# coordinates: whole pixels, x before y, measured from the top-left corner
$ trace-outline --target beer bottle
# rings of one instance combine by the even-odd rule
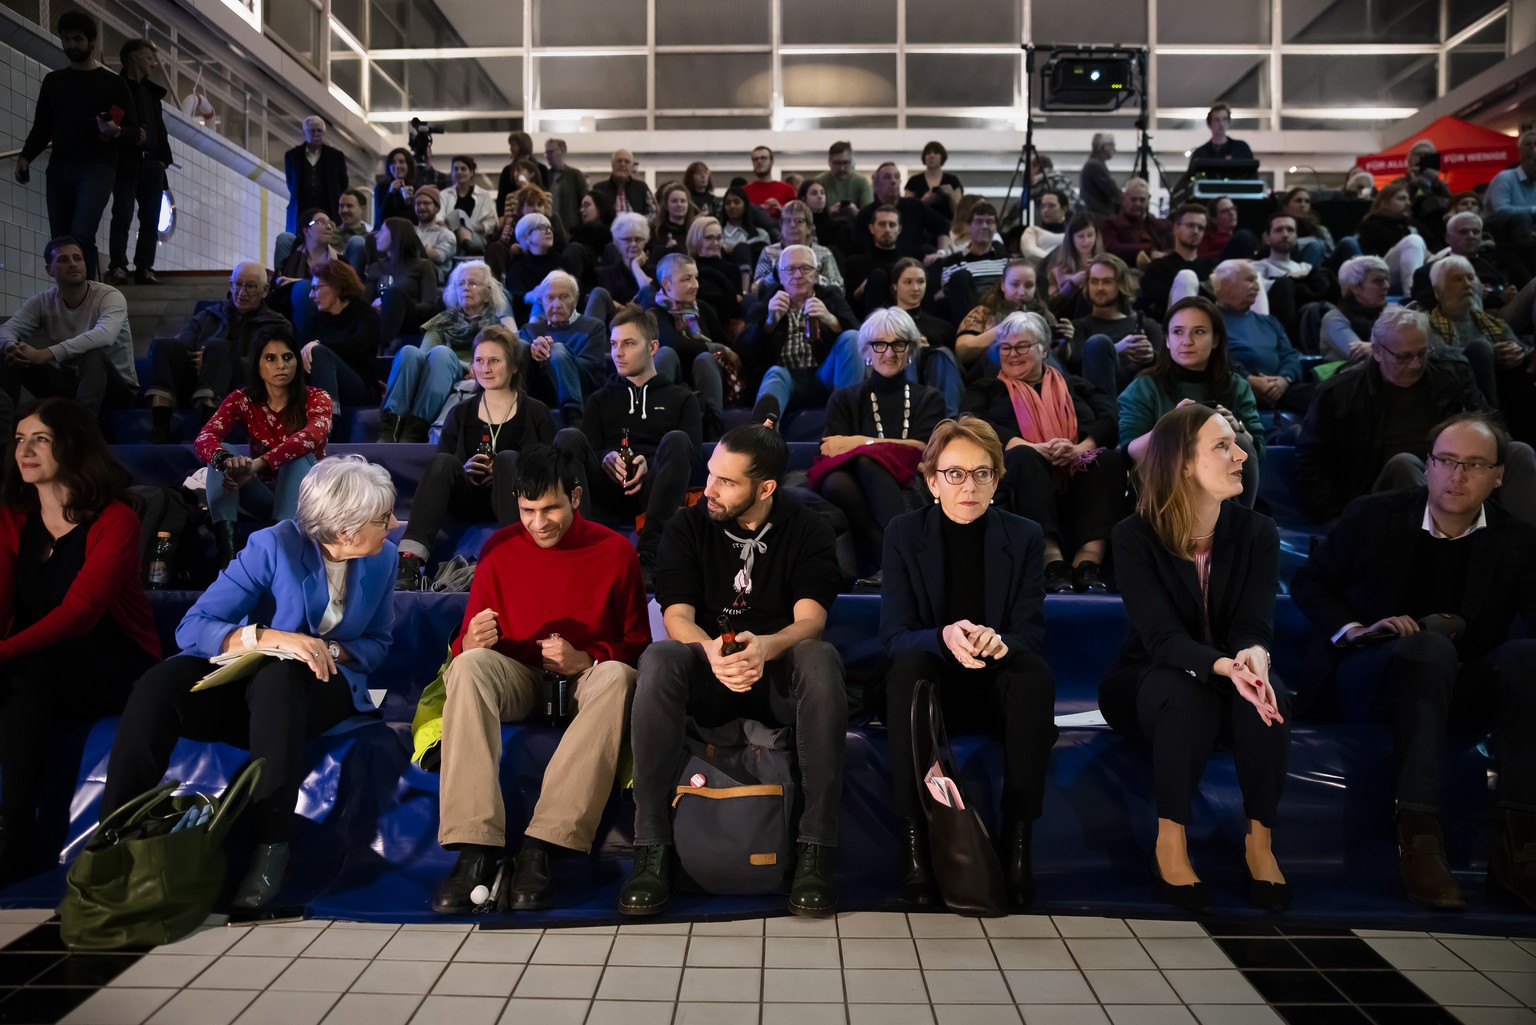
[[[622,431],[621,438],[621,444],[618,452],[623,472],[623,480],[628,482],[633,474],[635,462],[635,455],[630,443],[629,429],[625,427]]]

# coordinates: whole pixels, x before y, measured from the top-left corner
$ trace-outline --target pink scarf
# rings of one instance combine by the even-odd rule
[[[1024,381],[1009,377],[1000,371],[998,375],[1007,388],[1022,439],[1039,445],[1061,437],[1075,444],[1079,430],[1075,406],[1064,376],[1054,368],[1046,365],[1039,392]],[[1068,471],[1074,474],[1092,463],[1102,449],[1093,449],[1080,454]]]

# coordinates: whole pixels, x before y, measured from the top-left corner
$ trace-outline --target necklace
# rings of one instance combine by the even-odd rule
[[[484,393],[482,393],[480,404],[484,412],[483,421],[491,438],[492,447],[493,451],[498,449],[499,432],[508,421],[514,417],[518,404],[518,398],[514,391],[511,404],[505,417],[499,421],[493,421],[489,403]]]
[[[907,439],[910,425],[910,383],[903,385],[903,413],[901,439]],[[877,439],[885,439],[885,434],[877,397],[872,388],[870,395]]]
[[[1197,541],[1206,540],[1212,538],[1215,532],[1213,529],[1213,531],[1204,535],[1196,535],[1192,537],[1192,540]]]

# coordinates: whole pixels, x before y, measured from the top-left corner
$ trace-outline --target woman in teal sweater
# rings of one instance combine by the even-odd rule
[[[1258,493],[1260,463],[1264,453],[1263,430],[1253,392],[1245,379],[1232,371],[1224,322],[1215,306],[1204,298],[1190,297],[1173,304],[1167,313],[1167,345],[1157,353],[1153,366],[1134,379],[1119,396],[1119,437],[1132,462],[1140,464],[1152,428],[1160,417],[1176,407],[1199,402],[1215,407],[1224,416],[1236,434],[1237,444],[1249,455],[1243,471],[1243,491],[1239,501],[1251,509]]]

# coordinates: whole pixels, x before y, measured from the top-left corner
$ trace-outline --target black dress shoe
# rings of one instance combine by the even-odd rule
[[[241,911],[254,911],[267,907],[277,895],[281,888],[289,860],[290,849],[287,843],[258,844],[248,871],[237,888],[232,905]]]
[[[161,284],[161,280],[156,276],[152,270],[145,269],[136,271],[135,279],[138,284],[145,285],[156,285]]]
[[[1044,575],[1044,591],[1048,594],[1065,594],[1074,593],[1073,573],[1071,565],[1064,560],[1055,560],[1045,566]]]
[[[1198,916],[1209,916],[1214,909],[1211,897],[1202,882],[1177,886],[1167,883],[1163,878],[1155,853],[1152,859],[1152,868],[1162,899],[1171,905],[1191,915]]]
[[[826,917],[835,913],[838,905],[838,897],[834,878],[835,848],[818,843],[797,843],[796,867],[787,905],[792,914],[813,917]]]
[[[1011,822],[1005,826],[1002,855],[1010,906],[1026,907],[1034,903],[1036,889],[1032,869],[1032,824],[1025,822]]]
[[[1292,903],[1292,891],[1289,884],[1265,881],[1254,878],[1250,872],[1247,877],[1247,895],[1250,903],[1269,914],[1280,914],[1289,910]]]
[[[1085,561],[1077,564],[1073,569],[1072,576],[1075,592],[1081,594],[1110,594],[1109,588],[1100,575],[1101,568],[1099,563],[1092,561]]]
[[[549,868],[548,852],[525,846],[513,859],[509,881],[504,884],[508,887],[506,900],[503,906],[510,911],[547,909],[554,905],[554,890]]]
[[[470,896],[478,886],[491,887],[497,875],[499,848],[481,845],[464,845],[452,870],[438,885],[430,904],[436,913],[461,915],[471,913],[476,905]]]
[[[637,844],[634,848],[634,861],[632,869],[619,894],[619,910],[621,914],[638,917],[658,914],[664,909],[670,895],[670,866],[672,847],[666,844]]]
[[[931,907],[937,902],[938,895],[931,869],[926,833],[921,821],[915,818],[904,819],[901,833],[904,849],[903,876],[899,885],[899,898],[902,903],[918,907]]]

